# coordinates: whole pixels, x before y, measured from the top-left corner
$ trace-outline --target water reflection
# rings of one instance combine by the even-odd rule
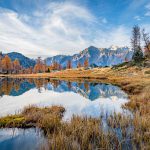
[[[119,98],[125,98],[128,96],[122,91],[121,91],[119,87],[108,84],[92,83],[86,82],[88,81],[82,82],[69,82],[57,80],[43,79],[17,79],[5,78],[0,81],[0,96],[3,97],[4,95],[17,96],[21,95],[26,92],[30,90],[30,89],[37,88],[39,93],[41,93],[43,86],[45,90],[49,90],[61,93],[62,92],[72,92],[77,93],[90,100],[95,100],[99,98],[99,97],[106,98],[113,96],[117,96]]]
[[[121,105],[128,101],[127,94],[122,91],[119,87],[109,84],[91,83],[86,81],[84,82],[69,82],[57,80],[47,79],[17,79],[5,78],[0,80],[0,97],[1,95],[0,103],[0,108],[4,108],[0,113],[1,116],[8,114],[12,114],[20,110],[24,107],[28,105],[36,104],[40,106],[59,105],[63,105],[67,110],[65,114],[65,119],[69,119],[73,114],[80,115],[87,115],[95,117],[100,117],[101,113],[108,114],[115,112],[113,111],[119,112],[123,112]]]
[[[29,129],[25,130],[21,129],[16,129],[16,128],[14,129],[0,129],[0,149],[3,150],[28,150],[33,149],[31,150],[36,150],[40,149],[41,146],[46,144],[46,140],[42,134],[42,133],[35,129]]]

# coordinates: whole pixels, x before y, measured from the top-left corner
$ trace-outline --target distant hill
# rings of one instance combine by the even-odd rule
[[[91,46],[77,54],[75,54],[71,56],[59,55],[52,57],[50,57],[46,58],[46,64],[49,65],[50,65],[55,61],[59,63],[64,67],[66,67],[68,60],[71,60],[72,64],[73,67],[77,67],[77,64],[80,62],[82,65],[87,57],[88,58],[90,67],[91,66],[102,66],[100,67],[111,66],[116,65],[122,63],[126,61],[130,61],[132,58],[133,52],[130,48],[126,47],[121,47],[113,46],[109,48],[97,48],[93,46]]]
[[[8,55],[11,59],[13,61],[16,59],[18,59],[22,67],[23,66],[25,68],[29,68],[30,66],[34,67],[34,66],[36,62],[36,61],[25,56],[20,53],[14,52],[10,52],[12,53],[8,53]]]

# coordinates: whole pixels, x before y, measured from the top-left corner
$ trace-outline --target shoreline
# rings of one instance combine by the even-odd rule
[[[6,78],[4,77],[13,78],[37,78],[47,78],[59,80],[70,81],[87,81],[104,83],[108,83],[122,87],[124,91],[128,85],[128,89],[130,86],[136,89],[140,92],[139,86],[144,87],[150,85],[150,68],[141,68],[143,69],[136,67],[130,67],[128,68],[120,68],[116,69],[108,68],[96,68],[88,70],[82,69],[69,69],[56,72],[48,73],[28,74],[7,74],[9,75],[4,74],[0,74],[0,78]]]
[[[133,66],[128,67],[126,66],[120,66],[122,67],[110,68],[111,67],[103,68],[95,68],[88,70],[86,70],[82,68],[76,69],[69,69],[56,72],[48,73],[31,74],[5,75],[0,75],[0,77],[17,78],[44,78],[48,78],[54,80],[62,80],[72,82],[72,81],[81,82],[87,81],[92,82],[102,83],[106,83],[118,86],[129,95],[130,102],[127,103],[127,109],[129,109],[133,111],[137,109],[137,105],[139,107],[144,107],[145,101],[148,101],[150,97],[150,68],[144,68]]]

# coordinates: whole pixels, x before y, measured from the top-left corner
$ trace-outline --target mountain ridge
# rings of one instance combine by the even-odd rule
[[[45,59],[46,65],[50,66],[51,65],[55,62],[59,63],[65,69],[69,60],[72,62],[72,67],[75,68],[77,67],[78,63],[82,64],[83,65],[85,60],[88,59],[89,63],[89,66],[94,66],[103,67],[116,65],[122,63],[126,61],[130,61],[132,59],[133,51],[128,47],[120,47],[112,45],[111,47],[107,48],[98,48],[94,46],[90,46],[87,48],[83,50],[78,53],[71,55],[58,55],[50,57],[48,57]],[[12,52],[7,54],[11,59],[13,62],[16,58],[17,59],[19,60],[21,65],[25,68],[27,68],[31,66],[34,67],[36,63],[36,59],[32,59],[20,53],[14,52]],[[5,53],[4,55],[6,55]]]
[[[64,67],[66,67],[68,60],[71,60],[72,62],[72,66],[73,68],[77,67],[77,64],[80,63],[83,65],[83,64],[86,58],[87,59],[89,60],[89,66],[98,66],[102,67],[116,65],[122,63],[126,61],[130,61],[132,58],[133,52],[130,48],[126,47],[120,47],[106,48],[100,49],[102,48],[96,48],[95,46],[91,46],[78,53],[71,56],[61,55],[57,55],[53,57],[49,57],[45,59],[47,64],[51,65],[53,61],[57,61],[59,63]],[[61,58],[59,57],[63,57],[63,61]]]

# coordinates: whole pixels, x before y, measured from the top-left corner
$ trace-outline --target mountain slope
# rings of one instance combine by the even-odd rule
[[[100,66],[102,67],[107,66],[111,66],[116,65],[122,63],[126,61],[130,61],[132,59],[133,51],[127,47],[117,47],[113,46],[109,48],[103,48],[100,49],[93,46],[90,46],[90,47],[84,50],[77,54],[75,54],[72,56],[59,55],[52,57],[47,58],[46,60],[46,64],[49,65],[50,65],[55,61],[59,63],[65,68],[67,64],[68,60],[71,60],[73,69],[74,68],[78,66],[76,65],[80,62],[83,66],[85,59],[88,59],[89,61],[89,65],[92,66]]]
[[[32,66],[33,68],[34,66],[36,62],[36,61],[25,56],[20,53],[14,52],[9,53],[7,54],[11,59],[13,61],[16,59],[18,59],[22,67],[23,66],[24,68],[28,68]]]

